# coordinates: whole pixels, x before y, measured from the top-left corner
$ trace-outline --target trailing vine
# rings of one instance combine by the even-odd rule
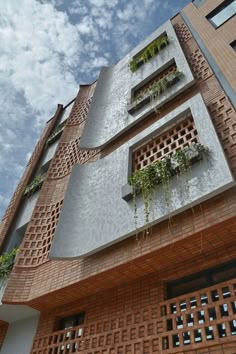
[[[161,79],[155,82],[146,89],[142,90],[137,96],[132,99],[132,103],[133,102],[137,105],[146,98],[150,97],[150,101],[154,101],[162,94],[171,86],[181,79],[183,77],[183,73],[179,71],[176,68],[176,70],[170,73]]]
[[[150,206],[155,189],[158,184],[162,184],[166,205],[169,211],[170,210],[171,198],[171,194],[170,181],[172,176],[178,174],[185,179],[185,186],[189,197],[189,182],[191,174],[191,165],[200,160],[209,154],[209,149],[203,145],[198,143],[194,143],[178,151],[174,154],[154,163],[144,168],[133,173],[128,180],[133,189],[134,217],[135,229],[138,229],[137,200],[138,195],[142,196],[144,208],[144,214],[145,224],[148,224],[150,220]]]
[[[145,63],[146,63],[159,53],[161,50],[169,44],[169,39],[166,34],[159,37],[152,42],[140,53],[132,59],[129,63],[130,70],[131,70],[133,74],[138,68],[140,66]]]
[[[6,253],[0,256],[0,286],[2,286],[5,282],[9,275],[13,267],[16,254],[17,254],[18,250],[19,249],[15,248],[11,251],[12,252]]]

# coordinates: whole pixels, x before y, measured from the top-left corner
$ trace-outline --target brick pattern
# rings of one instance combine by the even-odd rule
[[[217,97],[211,101],[208,107],[211,114],[212,119],[217,130],[221,141],[227,156],[228,156],[232,167],[236,175],[236,120],[235,118],[236,114],[226,95],[222,94]]]
[[[164,353],[175,353],[187,350],[189,346],[192,349],[206,346],[206,343],[210,345],[225,341],[235,340],[236,330],[236,279],[232,280],[200,291],[169,300],[160,305],[160,312],[163,316],[163,331],[161,348]]]
[[[44,354],[48,353],[55,354],[59,351],[63,354],[79,352],[86,354],[106,353],[113,354],[152,353],[159,353],[159,341],[157,336],[158,328],[158,321],[154,319],[152,320],[144,320],[144,324],[140,315],[136,315],[136,319],[132,319],[133,315],[127,313],[125,320],[119,322],[115,320],[97,323],[92,323],[87,326],[79,326],[69,329],[55,332],[49,335],[36,339],[31,352],[33,354]]]
[[[175,63],[169,67],[156,76],[146,84],[141,87],[142,88],[137,89],[134,93],[134,99],[140,95],[138,94],[140,94],[146,90],[147,90],[155,83],[167,76],[171,73],[175,71],[177,68],[176,63]]]
[[[162,295],[160,286],[158,290],[158,278],[155,276],[138,282],[128,284],[125,286],[113,289],[107,292],[102,292],[95,297],[91,296],[56,309],[57,319],[55,317],[55,311],[50,311],[42,313],[36,336],[32,348],[31,354],[56,353],[69,353],[80,352],[84,354],[106,353],[113,354],[121,353],[131,354],[136,353],[142,354],[159,353],[159,334],[162,327],[162,319],[158,319],[158,302]],[[85,323],[81,326],[77,326],[73,328],[58,331],[55,326],[58,318],[66,317],[68,314],[77,313],[82,310],[85,311]]]
[[[80,102],[78,99],[75,103],[73,107],[67,124],[68,126],[73,125],[71,126],[80,124],[84,122],[87,116],[92,99],[93,98],[88,98],[90,99]]]
[[[231,166],[234,175],[236,176],[236,155],[235,140],[236,124],[235,126],[236,118],[236,112],[217,80],[199,48],[193,38],[181,44],[192,70],[199,83],[198,89],[202,94],[205,102],[211,114],[212,119]],[[173,24],[178,36],[178,28],[183,25],[183,21],[180,16],[176,16],[173,21]],[[212,7],[215,6],[215,1],[210,0],[205,3]],[[193,9],[194,6],[188,5]],[[192,60],[195,56],[196,61]],[[226,63],[229,63],[228,58]],[[232,66],[231,73],[233,68]]]
[[[20,266],[29,267],[36,266],[43,263],[48,260],[48,256],[51,246],[52,241],[55,231],[63,201],[58,202],[58,203],[46,206],[47,205],[36,205],[31,220],[30,224],[27,229],[24,238],[24,240],[20,248],[20,252],[19,253],[16,260],[16,266]]]
[[[222,73],[226,77],[228,82],[231,86],[234,91],[236,91],[236,76],[231,74],[235,72],[236,63],[236,59],[235,52],[229,44],[236,38],[236,16],[234,16],[217,29],[208,21],[206,17],[210,12],[216,8],[218,4],[222,3],[222,0],[207,0],[202,6],[198,8],[194,6],[194,4],[190,2],[183,10],[183,13],[187,16],[190,21],[192,26],[199,35],[201,39],[207,48],[209,52],[214,58],[214,60]]]
[[[48,178],[52,179],[61,178],[71,173],[71,170],[74,164],[77,163],[83,164],[84,163],[98,153],[92,149],[91,151],[85,150],[81,150],[79,147],[80,137],[73,141],[67,142],[60,142],[53,160],[50,167],[48,174]]]
[[[160,160],[167,156],[171,156],[172,154],[185,147],[189,146],[193,143],[199,143],[198,134],[192,117],[190,116],[176,124],[167,131],[155,137],[150,141],[133,152],[132,158],[133,164],[133,170],[134,172],[143,168],[144,168],[150,164]]]
[[[42,153],[46,140],[49,135],[52,128],[57,118],[61,111],[62,106],[58,106],[58,108],[54,116],[50,121],[45,128],[41,137],[35,148],[33,153],[28,163],[24,173],[21,179],[5,213],[3,217],[4,225],[1,229],[0,236],[0,248],[1,248],[7,235],[10,228],[13,222],[22,198],[24,191],[32,176]]]
[[[1,348],[3,344],[7,331],[8,327],[8,323],[5,322],[0,320],[0,350],[1,352]]]
[[[12,210],[13,206],[14,206],[17,199],[17,198],[21,192],[23,187],[23,181],[21,181],[17,186],[17,187],[14,193],[6,210],[2,219],[3,220],[9,216]]]
[[[187,54],[187,59],[192,70],[194,77],[198,80],[205,80],[207,79],[213,74],[211,69],[208,64],[203,54],[199,48],[198,48],[193,52],[188,55]]]
[[[182,24],[176,24],[175,29],[177,35],[181,43],[182,41],[183,43],[188,41],[188,40],[192,38],[192,36],[188,28],[184,22],[180,23]]]
[[[163,302],[164,288],[157,275],[140,279],[124,286],[101,293],[94,297],[85,298],[48,312],[43,312],[32,348],[31,354],[42,354],[71,353],[80,352],[84,354],[95,354],[99,353],[110,354],[148,354],[155,353],[162,354],[187,353],[191,354],[206,353],[222,354],[221,353],[235,354],[235,343],[236,325],[235,321],[236,313],[236,279],[183,296]],[[64,330],[56,330],[57,319],[76,312],[82,309],[85,310],[85,324]]]

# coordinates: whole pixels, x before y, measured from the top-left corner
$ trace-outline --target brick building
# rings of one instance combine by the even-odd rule
[[[113,67],[103,68],[97,81],[90,85],[81,86],[77,97],[65,107],[59,105],[53,118],[49,120],[28,164],[0,225],[1,255],[19,247],[13,268],[6,283],[1,287],[0,324],[0,354],[63,354],[68,353],[101,354],[134,354],[169,353],[204,354],[236,354],[236,183],[236,0],[195,0],[187,5],[182,11],[164,24],[122,59]],[[155,188],[150,191],[139,185],[130,186],[129,176],[144,176],[137,171],[151,171],[150,166],[155,166]]]

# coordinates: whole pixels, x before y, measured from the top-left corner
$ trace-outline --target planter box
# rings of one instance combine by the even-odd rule
[[[45,179],[46,175],[45,174],[41,176],[40,175],[40,179],[35,181],[34,179],[26,188],[24,194],[24,196],[29,197],[34,193],[40,189],[41,189],[43,183]]]
[[[185,154],[188,160],[190,165],[192,165],[203,159],[203,153],[200,152],[197,146],[197,144],[192,144],[191,146],[184,148]],[[121,194],[123,200],[128,201],[127,202],[133,198],[133,188],[130,184],[125,184],[121,189]],[[172,177],[179,173],[180,171],[179,167],[179,163],[174,158],[170,158],[171,162],[171,173]],[[157,171],[156,181],[156,185],[160,184],[161,182],[160,176],[159,175]],[[141,191],[137,193],[138,194],[142,193],[141,192]]]
[[[147,95],[143,97],[139,102],[135,101],[129,104],[128,103],[127,109],[129,114],[133,114],[134,113],[138,110],[140,109],[147,104],[151,102],[152,98],[151,99],[151,94],[148,93]],[[169,74],[166,78],[168,81],[167,86],[167,90],[162,92],[157,96],[160,96],[165,92],[172,86],[178,82],[179,82],[181,78],[180,77],[175,75],[176,74]]]

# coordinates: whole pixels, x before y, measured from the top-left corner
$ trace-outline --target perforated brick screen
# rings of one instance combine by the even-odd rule
[[[198,135],[192,116],[190,116],[177,123],[167,131],[155,137],[150,141],[133,152],[132,160],[133,162],[133,172],[142,169],[151,164],[162,159],[167,156],[171,156],[171,155],[184,147],[188,146],[192,143],[196,143],[199,142]]]

